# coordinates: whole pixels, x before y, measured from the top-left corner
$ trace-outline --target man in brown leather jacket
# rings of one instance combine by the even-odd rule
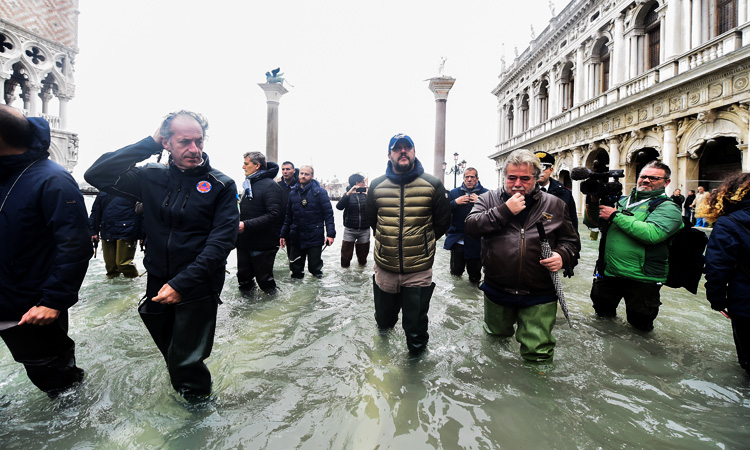
[[[507,157],[503,171],[505,186],[481,195],[466,220],[465,233],[482,239],[482,263],[485,273],[484,282],[480,287],[485,293],[485,329],[489,334],[508,337],[514,335],[514,323],[516,339],[521,345],[521,356],[528,361],[539,363],[551,363],[554,352],[555,340],[551,333],[556,320],[557,296],[550,274],[564,268],[571,273],[579,258],[580,240],[571,222],[566,204],[559,198],[541,191],[536,182],[541,169],[539,159],[528,150],[516,150]],[[552,258],[541,258],[541,243],[536,224],[541,221],[553,252]]]

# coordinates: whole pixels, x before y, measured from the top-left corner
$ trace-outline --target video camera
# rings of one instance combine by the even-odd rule
[[[611,170],[604,172],[593,171],[584,167],[576,167],[571,170],[571,178],[578,181],[585,180],[579,185],[582,193],[594,198],[601,205],[613,207],[622,195],[623,186],[618,179],[624,177],[624,170]],[[614,181],[609,181],[611,177]]]

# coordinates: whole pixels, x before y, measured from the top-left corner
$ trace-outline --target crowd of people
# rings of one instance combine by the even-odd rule
[[[258,289],[271,296],[278,291],[273,268],[279,248],[286,252],[291,280],[303,279],[305,269],[316,278],[324,277],[322,252],[333,244],[337,234],[331,200],[314,176],[313,166],[268,161],[262,152],[246,152],[243,157],[244,182],[239,190],[231,178],[211,166],[203,147],[208,123],[202,115],[185,110],[169,114],[153,135],[102,156],[85,172],[84,179],[100,190],[89,216],[76,183],[66,170],[49,160],[50,129],[43,118],[27,118],[15,109],[0,104],[0,223],[6,236],[0,244],[0,337],[37,387],[52,397],[81,381],[85,372],[75,364],[75,344],[68,336],[68,309],[75,303],[94,248],[101,242],[107,278],[140,276],[133,260],[139,241],[145,248],[146,291],[137,311],[166,363],[172,387],[187,399],[203,399],[211,394],[211,375],[204,361],[211,355],[228,254],[236,248],[238,286],[244,294]],[[348,269],[356,252],[357,265],[366,267],[371,246],[374,263],[372,282],[375,324],[380,331],[395,328],[400,316],[408,351],[417,356],[429,346],[428,314],[434,287],[433,268],[438,240],[445,235],[443,248],[450,252],[450,274],[460,278],[466,270],[469,282],[484,293],[484,328],[488,334],[517,339],[523,359],[535,364],[553,362],[556,341],[553,334],[560,294],[551,272],[573,277],[581,249],[576,206],[570,190],[553,178],[554,156],[545,152],[514,151],[503,161],[501,186],[494,191],[482,187],[477,168],[466,168],[461,186],[448,192],[438,177],[425,173],[410,135],[396,134],[388,143],[385,174],[370,181],[355,173],[336,208],[343,211],[344,229],[340,254],[340,267]],[[602,239],[590,295],[595,313],[602,318],[616,317],[619,302],[624,299],[627,321],[636,329],[651,332],[659,311],[661,286],[667,281],[669,242],[683,226],[714,224],[706,254],[706,294],[712,308],[730,316],[740,364],[750,373],[750,258],[750,173],[732,176],[710,195],[701,185],[685,199],[678,190],[666,195],[672,172],[667,165],[654,160],[640,170],[635,188],[612,204],[596,204]],[[169,161],[137,164],[167,150]],[[552,250],[543,254],[543,243]]]

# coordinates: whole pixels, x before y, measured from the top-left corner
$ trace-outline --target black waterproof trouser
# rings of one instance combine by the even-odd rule
[[[139,307],[140,316],[166,362],[172,386],[185,397],[205,396],[211,394],[211,375],[204,361],[211,353],[215,333],[217,312],[220,301],[218,295],[214,295],[194,300],[188,300],[172,305],[166,305],[150,301],[165,283],[149,278],[146,297]]]
[[[307,257],[308,263],[308,271],[315,276],[321,276],[322,274],[323,262],[321,257],[322,251],[322,246],[315,246],[303,249],[295,245],[289,245],[287,248],[290,262],[291,278],[304,278],[304,272],[305,260]]]
[[[661,303],[659,292],[662,284],[651,282],[642,282],[630,279],[615,277],[605,277],[594,280],[590,296],[597,315],[605,317],[615,317],[617,307],[620,301],[625,298],[627,321],[636,328],[645,331],[653,331],[653,323],[658,314]]]
[[[739,365],[750,375],[750,318],[736,316],[731,319],[734,340],[736,348]]]
[[[380,329],[386,329],[393,328],[398,320],[399,313],[402,309],[402,326],[405,332],[408,350],[412,353],[420,353],[425,350],[429,340],[428,325],[428,314],[430,300],[435,287],[435,283],[425,287],[401,287],[401,292],[395,294],[382,291],[375,282],[373,277],[373,286],[376,323]]]
[[[240,288],[245,289],[252,288],[256,282],[262,291],[270,293],[276,290],[276,283],[273,275],[273,271],[276,255],[278,248],[265,251],[253,251],[237,248],[237,276]]]
[[[481,279],[481,270],[482,266],[480,258],[465,258],[464,251],[464,246],[461,244],[454,244],[451,248],[450,269],[451,275],[460,276],[463,274],[465,268],[469,276],[469,280],[473,283],[478,283]]]
[[[54,395],[71,387],[74,383],[82,381],[85,372],[75,365],[75,343],[68,335],[68,311],[61,311],[57,319],[49,325],[29,325],[25,324],[0,331],[0,335],[10,351],[15,361],[23,364],[31,382],[41,390],[49,394]]]

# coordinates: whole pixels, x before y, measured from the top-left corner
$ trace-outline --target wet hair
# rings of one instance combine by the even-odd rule
[[[295,167],[294,164],[290,161],[285,161],[280,165],[282,166],[287,165],[291,165],[292,169],[296,168]]]
[[[364,181],[364,177],[360,174],[356,173],[351,175],[348,179],[349,185],[352,186],[356,185],[357,183],[362,182]]]
[[[645,165],[641,170],[641,172],[645,169],[650,168],[659,169],[664,171],[665,173],[665,177],[668,179],[672,178],[671,177],[671,171],[669,167],[665,164],[660,161],[656,160],[653,160]]]
[[[245,158],[249,158],[252,163],[256,164],[260,164],[260,170],[266,170],[267,168],[266,158],[264,154],[260,152],[254,151],[256,152],[246,152],[243,156]]]
[[[204,140],[206,137],[206,131],[208,127],[208,121],[200,114],[185,110],[180,110],[180,111],[169,113],[164,119],[160,128],[160,135],[168,141],[172,139],[173,133],[171,129],[171,125],[175,118],[179,116],[187,116],[193,118],[202,128]]]
[[[524,166],[525,165],[532,166],[533,170],[533,178],[538,178],[541,172],[541,164],[538,158],[531,151],[524,149],[519,149],[511,152],[506,160],[503,169],[503,176],[505,176],[507,172],[507,167],[510,165]]]
[[[8,147],[17,148],[28,149],[31,144],[32,136],[31,127],[27,119],[11,110],[13,108],[3,105],[0,108],[0,138]]]
[[[711,222],[715,222],[719,217],[727,214],[733,211],[737,204],[745,198],[750,190],[750,173],[738,173],[727,178],[715,192],[712,192],[696,211],[696,215],[699,215]]]

